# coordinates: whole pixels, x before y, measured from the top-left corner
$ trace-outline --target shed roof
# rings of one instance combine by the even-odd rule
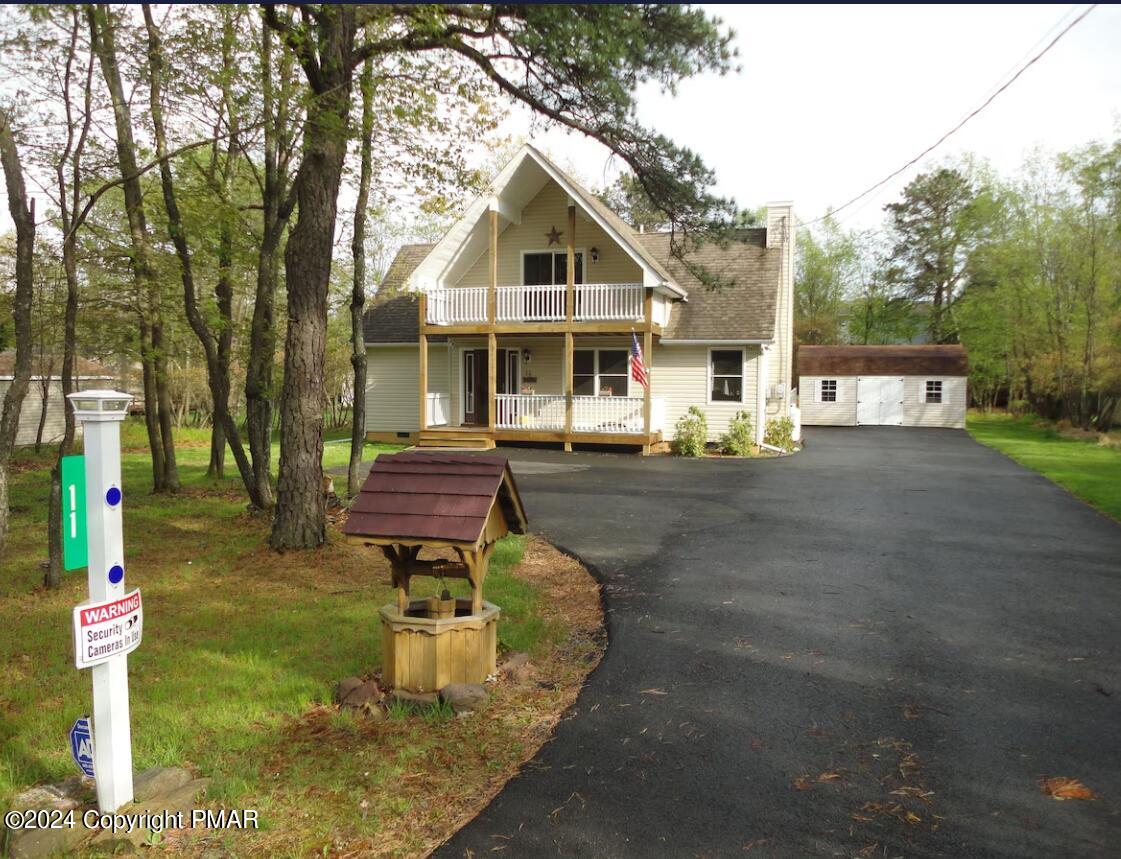
[[[799,346],[797,354],[797,371],[799,376],[913,375],[968,376],[968,362],[966,350],[960,345],[946,345],[823,346]]]
[[[374,461],[369,474],[350,510],[342,532],[352,537],[375,538],[382,542],[429,541],[447,543],[475,544],[481,539],[492,508],[496,503],[501,507],[509,530],[524,534],[526,527],[525,513],[506,457],[493,455],[474,456],[417,451],[406,451],[394,454],[382,454]]]
[[[40,379],[49,372],[51,379],[60,379],[62,370],[62,356],[32,355],[32,376]],[[75,360],[74,374],[77,379],[112,379],[115,375],[96,361],[77,356]],[[15,359],[15,349],[0,351],[0,379],[11,379],[14,373]]]

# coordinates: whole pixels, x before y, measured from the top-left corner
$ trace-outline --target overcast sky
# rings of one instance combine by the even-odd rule
[[[701,77],[684,83],[675,99],[651,91],[640,96],[640,117],[676,141],[695,149],[716,172],[719,191],[746,206],[790,198],[805,222],[854,197],[921,152],[978,105],[1031,56],[1035,54],[1087,5],[1017,6],[721,6],[710,9],[735,30],[743,69],[739,75]],[[1002,172],[1014,170],[1033,146],[1062,150],[1116,135],[1121,114],[1121,6],[1098,6],[987,108],[922,163],[967,151],[978,153]],[[603,148],[557,132],[534,138],[596,185],[612,174]],[[921,164],[843,214],[845,226],[873,226],[881,221],[883,204],[895,198]],[[511,122],[511,129],[529,128],[524,114]]]

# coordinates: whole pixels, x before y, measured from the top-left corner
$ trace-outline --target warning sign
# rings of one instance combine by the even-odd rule
[[[77,669],[86,668],[102,663],[113,657],[126,654],[135,649],[141,642],[143,620],[140,590],[136,589],[123,597],[105,602],[81,604],[73,609],[73,624],[75,644],[75,662]]]

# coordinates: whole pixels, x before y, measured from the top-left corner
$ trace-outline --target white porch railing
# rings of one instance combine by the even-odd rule
[[[544,286],[499,286],[496,291],[496,310],[497,320],[503,322],[543,322],[565,320],[566,285],[546,285]]]
[[[574,396],[573,401],[573,432],[639,433],[643,431],[643,397],[616,397]],[[496,428],[509,429],[563,431],[565,427],[565,397],[561,395],[520,395],[502,394],[496,396]],[[665,421],[665,403],[662,397],[652,397],[651,431],[663,430]]]
[[[466,287],[464,288],[431,290],[427,294],[427,305],[426,320],[428,324],[441,325],[448,325],[464,323],[478,323],[487,321],[487,287]]]
[[[636,321],[644,319],[644,286],[640,283],[612,283],[608,284],[576,284],[574,318],[578,321]],[[564,321],[566,314],[566,287],[562,285],[518,285],[496,287],[496,322],[541,322]],[[426,322],[435,325],[448,325],[487,322],[487,287],[465,287],[428,290]]]
[[[625,321],[640,320],[644,318],[644,291],[642,283],[624,283],[620,284],[582,284],[576,286],[574,318],[579,321]]]
[[[427,392],[426,401],[426,425],[430,427],[447,425],[450,412],[450,396],[446,393]]]

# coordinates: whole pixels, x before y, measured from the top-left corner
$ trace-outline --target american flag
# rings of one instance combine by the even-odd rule
[[[632,379],[642,385],[644,388],[649,386],[649,381],[642,351],[637,337],[637,333],[632,331],[632,343],[630,356],[631,374]]]

